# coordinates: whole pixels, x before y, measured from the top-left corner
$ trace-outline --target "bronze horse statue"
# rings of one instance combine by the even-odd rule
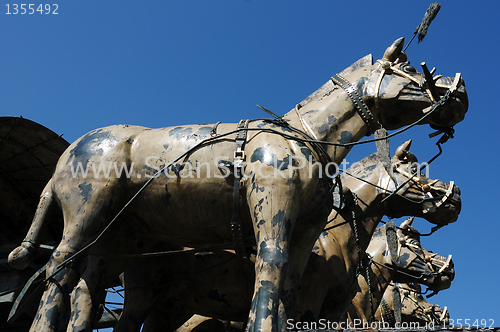
[[[396,231],[396,227],[392,221],[378,228],[375,232],[366,252],[370,261],[368,269],[362,271],[358,277],[359,290],[348,309],[342,321],[348,319],[352,322],[356,320],[370,324],[374,320],[377,308],[387,307],[387,300],[383,300],[390,285],[395,282],[408,283],[417,283],[425,285],[435,292],[449,288],[454,277],[454,270],[451,255],[446,258],[433,253],[422,247],[419,234],[411,225],[413,217],[403,222],[397,230],[397,259],[392,258],[387,239],[387,231]]]
[[[352,201],[339,212],[333,211],[330,215],[330,222],[317,240],[302,278],[299,290],[296,321],[317,321],[322,318],[338,322],[357,292],[358,252],[364,253],[382,216],[398,217],[411,214],[421,216],[433,223],[446,223],[455,221],[460,211],[459,189],[454,185],[426,178],[423,174],[411,175],[413,166],[419,161],[409,150],[410,140],[398,147],[392,159],[395,170],[394,176],[398,184],[409,182],[395,195],[389,197],[390,177],[381,163],[377,153],[368,156],[349,169],[341,177],[346,196],[350,196]],[[254,274],[252,259],[240,259],[234,252],[213,251],[194,255],[187,254],[170,259],[160,258],[148,258],[124,273],[125,303],[121,318],[115,327],[115,331],[138,331],[144,321],[144,331],[154,331],[162,327],[168,330],[174,330],[190,318],[193,313],[230,321],[244,321],[250,307]],[[440,282],[446,285],[450,274],[440,273],[441,278],[427,279],[428,283],[436,285]],[[439,269],[444,263],[436,259],[432,263],[435,270]],[[357,227],[359,240],[356,244],[355,223]],[[357,216],[356,221],[352,219],[353,213]],[[432,194],[433,200],[425,199]],[[442,201],[447,202],[435,208]]]
[[[446,307],[443,309],[438,305],[429,303],[422,295],[420,283],[402,283],[397,285],[390,284],[383,296],[380,304],[375,314],[375,320],[388,323],[390,327],[396,327],[396,321],[394,311],[394,288],[397,287],[400,293],[401,307],[401,318],[402,323],[414,323],[413,327],[423,327],[432,325],[437,326],[445,326],[449,323],[450,315]],[[408,324],[405,324],[409,327],[412,327]]]
[[[402,49],[404,41],[401,37],[387,49],[382,59],[374,63],[371,55],[362,58],[333,78],[281,118],[242,121],[238,124],[191,125],[154,129],[137,126],[119,125],[93,130],[75,141],[62,155],[51,179],[43,191],[33,223],[23,243],[10,254],[9,261],[13,267],[25,267],[39,243],[40,230],[50,207],[58,203],[64,214],[63,237],[47,265],[47,285],[31,330],[56,331],[61,313],[69,303],[72,307],[68,330],[90,331],[98,317],[105,286],[140,258],[133,258],[156,249],[175,251],[185,248],[236,247],[244,257],[244,247],[257,247],[253,293],[247,327],[248,331],[284,331],[286,317],[292,317],[295,310],[297,288],[314,243],[325,226],[332,207],[331,180],[326,175],[325,164],[340,164],[354,143],[382,126],[390,131],[414,123],[431,125],[437,128],[450,127],[464,119],[468,104],[464,83],[459,74],[450,78],[422,74],[409,64]],[[80,274],[80,262],[87,257],[85,270]]]
[[[353,324],[355,319],[358,325],[370,324],[374,321],[386,322],[388,327],[395,327],[396,322],[394,312],[393,283],[398,281],[411,282],[421,282],[434,291],[438,291],[449,288],[454,277],[453,262],[449,259],[436,255],[422,247],[419,239],[419,235],[410,228],[411,222],[406,220],[398,229],[397,270],[393,270],[392,261],[389,252],[385,225],[377,228],[366,251],[371,262],[370,267],[371,291],[367,290],[369,286],[363,271],[358,277],[359,289],[347,312],[338,324],[348,320]],[[439,306],[430,304],[420,294],[420,284],[409,283],[398,286],[397,291],[401,293],[401,314],[403,318],[401,322],[412,322],[424,325],[426,323],[441,325],[446,322],[447,312],[442,310]],[[240,322],[222,321],[207,317],[195,315],[180,327],[176,332],[201,331],[213,331],[242,330]],[[441,266],[438,271],[433,271],[431,260],[435,261],[435,267]],[[392,223],[394,231],[396,226]]]

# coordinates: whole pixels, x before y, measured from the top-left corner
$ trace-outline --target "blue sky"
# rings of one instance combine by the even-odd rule
[[[268,116],[254,105],[261,104],[281,116],[336,74],[358,59],[371,52],[377,60],[393,40],[402,36],[409,40],[431,1],[341,1],[326,0],[294,1],[223,0],[201,1],[130,1],[60,0],[56,14],[6,14],[8,3],[13,13],[13,3],[1,0],[0,19],[1,70],[0,75],[0,116],[24,116],[45,126],[71,142],[92,129],[113,124],[129,124],[157,127],[197,123],[236,122],[242,119]],[[453,179],[462,191],[463,208],[458,221],[423,240],[424,247],[444,255],[452,254],[457,275],[451,287],[429,300],[448,308],[453,319],[491,319],[500,327],[498,300],[500,289],[498,282],[500,242],[497,212],[499,178],[498,174],[499,150],[497,143],[500,120],[496,89],[498,85],[499,22],[500,4],[496,1],[445,0],[423,43],[413,42],[406,52],[415,68],[423,61],[446,77],[462,72],[471,103],[465,121],[455,126],[455,137],[443,146],[444,153],[431,166],[431,177],[448,182]],[[423,162],[437,153],[436,140],[426,136],[434,130],[422,125],[390,140],[391,151],[408,138],[414,139],[412,150]],[[352,163],[375,151],[375,143],[355,147],[346,159]],[[416,226],[423,232],[430,230],[430,224],[418,220]]]

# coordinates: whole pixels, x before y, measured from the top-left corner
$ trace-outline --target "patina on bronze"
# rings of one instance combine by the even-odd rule
[[[376,230],[366,251],[371,256],[367,258],[373,262],[370,266],[370,278],[372,285],[373,291],[368,290],[369,286],[365,275],[358,275],[359,289],[346,314],[340,321],[345,323],[348,319],[352,324],[353,319],[362,320],[369,324],[378,321],[388,323],[384,327],[396,327],[396,320],[394,314],[394,302],[393,291],[395,290],[400,293],[402,312],[402,319],[400,323],[418,323],[420,327],[425,327],[425,324],[443,325],[447,323],[449,316],[447,309],[442,309],[437,305],[430,304],[421,294],[421,287],[419,282],[437,290],[448,288],[454,275],[453,264],[445,257],[432,254],[422,247],[417,233],[403,231],[409,228],[409,222],[401,224],[398,234],[399,244],[399,257],[408,255],[412,260],[404,260],[398,259],[398,273],[392,269],[392,258],[387,254],[383,254],[388,252],[385,226],[380,227]],[[211,317],[195,315],[175,331],[179,332],[198,331],[242,331],[241,323],[217,320]],[[419,261],[426,266],[425,258],[431,256],[437,261],[437,265],[441,265],[440,272],[435,274],[433,279],[424,277],[430,270],[425,271],[420,268],[418,263],[412,263],[416,257],[415,252],[419,252],[424,260]],[[399,280],[404,280],[406,283],[394,284]],[[370,305],[377,310],[370,310]],[[412,279],[416,282],[408,283]]]
[[[398,185],[407,182],[408,178],[415,179],[388,199],[384,204],[379,203],[388,195],[389,188],[379,186],[391,180],[376,152],[357,163],[362,168],[354,167],[341,176],[347,202],[345,208],[338,213],[334,210],[329,217],[330,221],[318,238],[312,251],[300,285],[295,321],[317,321],[322,318],[338,322],[359,289],[357,283],[358,263],[358,252],[364,252],[382,216],[398,217],[413,214],[423,217],[433,223],[455,221],[460,211],[459,189],[455,186],[429,179],[419,174],[414,177],[409,174],[416,158],[409,150],[409,140],[398,148],[391,162],[403,172],[393,174]],[[174,257],[167,259],[159,257],[144,261],[124,273],[123,280],[125,299],[124,311],[114,330],[122,331],[138,329],[145,320],[144,331],[154,331],[161,328],[175,329],[182,324],[194,313],[209,317],[232,321],[245,321],[251,303],[255,255],[245,261],[232,252],[217,250],[208,252]],[[434,182],[432,192],[436,199],[427,201],[423,186]],[[447,197],[446,204],[436,209],[428,209],[440,201],[451,186],[453,193]],[[442,262],[438,260],[431,263],[436,271],[442,267]],[[425,281],[438,287],[438,278]],[[354,223],[358,226],[358,239],[354,231]],[[440,275],[446,278],[445,273],[453,274],[448,270]],[[357,220],[351,219],[354,211]]]
[[[400,294],[402,310],[402,323],[416,323],[422,328],[431,324],[435,326],[444,326],[448,324],[450,317],[447,307],[442,308],[438,305],[429,303],[422,294],[421,287],[419,283],[402,283],[395,285],[391,284],[385,291],[380,304],[375,314],[375,320],[388,323],[390,327],[395,327],[394,306],[394,302],[393,292],[396,287]]]
[[[369,269],[361,273],[358,277],[359,290],[352,302],[342,321],[348,319],[352,322],[356,319],[371,323],[374,319],[376,310],[381,304],[383,297],[391,283],[397,282],[406,283],[417,283],[425,285],[434,291],[438,291],[449,288],[454,277],[454,265],[450,258],[441,256],[431,252],[422,247],[419,234],[411,225],[412,219],[408,219],[400,225],[397,231],[397,247],[395,252],[398,257],[393,257],[387,239],[386,231],[392,222],[380,227],[376,230],[366,251],[369,262]],[[395,299],[391,293],[391,309],[394,315],[395,301],[400,300],[399,296]],[[397,320],[393,315],[394,319],[393,326]]]
[[[235,150],[234,135],[237,124],[218,124],[216,136],[211,136],[215,125],[195,125],[153,129],[136,126],[120,125],[93,130],[76,141],[61,156],[53,176],[43,191],[44,203],[40,205],[25,241],[10,254],[11,265],[21,268],[28,263],[39,238],[44,221],[45,209],[57,203],[65,215],[63,238],[47,265],[49,280],[31,331],[56,331],[59,327],[60,314],[71,304],[69,330],[89,330],[98,318],[105,286],[136,261],[131,258],[110,258],[102,254],[140,254],[157,250],[179,250],[185,247],[199,248],[233,242],[230,226],[233,207],[234,183],[232,175],[226,178],[215,177],[232,171],[227,167],[197,167],[204,163],[215,165],[217,157],[232,156]],[[257,120],[250,123],[245,149],[247,168],[259,169],[261,174],[240,179],[240,214],[243,236],[255,239],[249,244],[258,246],[255,264],[256,275],[247,327],[249,331],[285,331],[285,319],[295,312],[297,287],[314,243],[326,224],[332,205],[329,195],[329,180],[319,176],[319,168],[313,168],[312,177],[309,173],[312,162],[320,159],[312,145],[303,141],[304,135],[290,129],[305,126],[318,140],[329,144],[325,149],[331,161],[340,164],[354,143],[370,131],[346,93],[330,81],[300,104],[300,109],[285,114],[282,118],[289,126],[270,120]],[[422,84],[425,80],[406,60],[406,55],[401,52],[403,39],[399,39],[387,50],[382,59],[374,64],[371,55],[363,58],[341,73],[367,105],[378,105],[370,108],[374,120],[387,129],[397,129],[422,119],[418,124],[431,124],[437,127],[450,127],[463,119],[468,106],[463,80],[459,78],[436,78],[436,86],[441,95],[449,94],[445,104],[436,108]],[[70,166],[115,163],[134,169],[133,176],[83,177],[81,173],[74,175]],[[275,171],[292,168],[284,161],[290,156],[314,157],[302,169],[294,170],[290,178],[274,177]],[[84,249],[88,259],[83,275],[79,274],[80,261],[72,256]],[[181,176],[189,164],[196,174],[193,178]],[[382,74],[382,85],[376,85]],[[156,177],[149,182],[145,176]]]

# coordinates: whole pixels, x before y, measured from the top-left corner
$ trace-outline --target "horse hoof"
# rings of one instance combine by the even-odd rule
[[[30,243],[23,243],[22,245],[16,248],[9,254],[8,258],[8,262],[10,266],[14,269],[18,270],[22,270],[26,268],[30,265],[34,258],[35,250],[34,246]]]

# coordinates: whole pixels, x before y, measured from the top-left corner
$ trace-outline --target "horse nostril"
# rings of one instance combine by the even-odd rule
[[[461,194],[461,192],[458,186],[455,185],[453,189],[453,193],[458,196],[462,195]]]

